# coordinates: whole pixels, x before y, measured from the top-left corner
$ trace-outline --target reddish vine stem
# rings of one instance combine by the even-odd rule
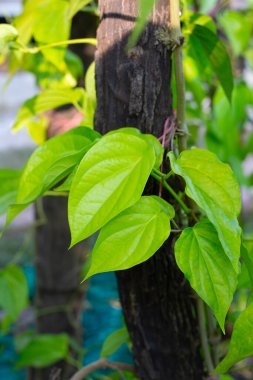
[[[110,369],[120,371],[125,371],[130,372],[136,375],[135,368],[134,366],[127,363],[118,362],[114,362],[110,361],[105,358],[102,358],[82,368],[73,375],[70,380],[81,380],[85,379],[88,375],[100,369]]]

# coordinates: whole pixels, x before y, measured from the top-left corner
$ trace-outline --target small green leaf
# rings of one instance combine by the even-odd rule
[[[237,275],[225,253],[218,237],[216,230],[210,222],[206,221],[202,221],[191,228],[186,228],[177,241],[175,245],[175,249],[176,261],[179,267],[189,281],[192,287],[198,294],[210,307],[213,311],[219,323],[222,330],[224,331],[224,326],[225,318],[233,297],[237,284]]]
[[[150,14],[157,0],[138,0],[139,6],[139,17],[138,17],[134,28],[132,33],[129,38],[128,45],[129,48],[133,48],[142,32],[144,28],[148,21],[148,17]]]
[[[219,373],[223,374],[227,372],[233,365],[242,360],[253,355],[253,341],[252,337],[253,315],[253,302],[240,314],[234,325],[233,331],[229,346],[228,353],[215,370],[214,373]]]
[[[103,344],[100,355],[102,357],[107,357],[115,353],[123,344],[128,342],[129,340],[129,336],[128,332],[126,328],[122,328],[115,331],[107,337]]]
[[[8,43],[16,40],[18,36],[18,32],[13,26],[6,24],[0,24],[0,51],[4,50],[4,49],[8,44]]]
[[[183,177],[186,183],[186,194],[195,201],[200,208],[205,212],[208,218],[217,230],[221,243],[226,254],[230,260],[237,274],[239,270],[240,242],[241,231],[237,219],[240,209],[241,204],[239,187],[231,169],[228,165],[223,163],[212,153],[207,150],[198,148],[194,148],[190,150],[182,152],[178,158],[176,159],[173,153],[169,151],[169,155],[173,172]]]
[[[170,232],[170,221],[174,215],[174,210],[172,206],[162,199],[156,196],[141,197],[139,201],[131,207],[123,211],[102,228],[91,255],[91,261],[89,270],[86,279],[91,276],[98,273],[127,269],[139,264],[149,259],[162,245],[169,236]]]
[[[202,57],[200,56],[204,53],[209,62],[218,78],[225,93],[230,102],[231,98],[233,89],[233,76],[231,64],[229,56],[224,45],[218,35],[214,33],[208,28],[204,26],[200,25],[195,25],[189,37],[189,43],[191,44],[191,48],[199,48],[203,51],[196,51],[195,58]]]
[[[69,9],[69,17],[70,19],[79,11],[91,2],[93,0],[70,0]]]
[[[24,274],[21,269],[13,265],[9,265],[0,271],[0,290],[1,288],[0,297],[0,306],[10,318],[12,322],[16,320],[19,316],[22,311],[27,307],[28,299],[28,288],[26,279]]]
[[[80,104],[82,104],[84,97],[84,93],[83,89],[79,88],[73,89],[65,89],[49,89],[45,90],[39,94],[27,100],[22,106],[19,110],[16,120],[13,126],[13,130],[17,131],[18,130],[29,125],[30,120],[46,111],[53,109],[66,104],[72,104],[80,109]]]
[[[0,169],[0,215],[6,212],[10,204],[15,203],[18,188],[19,180],[20,180],[21,172],[20,170],[10,169]]]
[[[137,202],[141,195],[155,162],[155,153],[153,147],[147,143],[144,139],[136,136],[118,132],[114,134],[109,134],[105,136],[94,146],[89,151],[83,159],[80,164],[71,186],[69,197],[69,204],[68,213],[72,239],[71,244],[72,246],[95,232],[123,210]]]
[[[45,335],[40,335],[32,339],[23,349],[19,354],[18,359],[16,363],[16,368],[20,368],[31,367],[39,368],[47,366],[52,364],[58,361],[66,358],[68,354],[68,349],[69,343],[68,336],[65,334],[52,335],[48,334],[43,334]]]

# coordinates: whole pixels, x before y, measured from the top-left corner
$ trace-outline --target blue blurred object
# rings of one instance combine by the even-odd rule
[[[7,335],[0,334],[0,379],[3,380],[24,380],[25,378],[25,371],[23,370],[19,371],[15,371],[14,368],[15,363],[17,356],[13,342],[13,337],[9,334],[5,334]]]
[[[113,272],[93,276],[90,281],[90,285],[87,293],[86,304],[83,315],[84,339],[84,345],[87,350],[84,360],[84,364],[86,364],[96,360],[99,358],[101,349],[104,341],[112,332],[123,327],[122,311],[118,299],[118,293],[115,275]],[[128,362],[132,362],[131,356],[127,346],[123,346],[112,356],[112,360],[116,360]]]

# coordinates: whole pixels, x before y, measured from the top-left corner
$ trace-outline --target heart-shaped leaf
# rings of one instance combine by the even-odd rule
[[[186,194],[195,201],[198,205],[206,214],[211,223],[214,225],[217,230],[222,246],[237,273],[239,269],[240,245],[241,230],[238,223],[237,218],[240,211],[240,193],[238,184],[232,171],[228,165],[223,163],[212,153],[204,149],[195,148],[188,151],[183,151],[177,159],[171,151],[169,155],[173,172],[183,177],[186,183]]]
[[[86,238],[94,233],[123,210],[137,202],[141,195],[155,162],[155,153],[153,147],[143,139],[137,136],[118,132],[114,134],[109,134],[105,136],[94,146],[90,150],[82,160],[77,171],[71,186],[69,197],[69,204],[68,213],[72,239],[71,246]]]
[[[176,261],[179,267],[189,281],[192,287],[198,294],[210,307],[213,311],[223,331],[226,314],[231,303],[237,284],[237,274],[233,268],[231,263],[226,255],[222,246],[219,240],[217,232],[213,226],[209,221],[203,221],[190,228],[186,228],[177,241],[175,245],[175,249]]]
[[[174,216],[174,211],[173,207],[161,198],[154,196],[141,197],[138,202],[118,215],[102,228],[91,255],[91,261],[89,270],[86,279],[92,275],[103,272],[121,270],[130,268],[147,260],[157,251],[168,237],[170,233],[170,221]]]

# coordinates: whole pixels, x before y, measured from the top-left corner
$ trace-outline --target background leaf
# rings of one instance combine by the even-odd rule
[[[21,172],[20,170],[10,169],[0,169],[0,215],[6,212],[10,204],[15,203],[18,188],[19,180],[20,180]]]
[[[0,297],[0,306],[10,318],[11,322],[15,321],[19,316],[22,311],[26,308],[28,301],[28,288],[26,278],[23,272],[19,267],[13,265],[9,265],[0,271],[0,290],[1,288]]]
[[[20,353],[18,359],[16,363],[16,368],[20,368],[31,367],[39,368],[47,366],[67,357],[68,353],[68,347],[69,343],[68,336],[64,334],[53,335],[47,334],[37,336],[28,342]]]
[[[253,303],[251,303],[240,315],[236,321],[234,327],[229,347],[228,353],[215,370],[215,373],[220,373],[224,374],[236,363],[240,361],[245,358],[253,355],[253,341],[252,337],[253,315]]]
[[[202,221],[191,228],[186,228],[177,241],[175,245],[175,249],[176,261],[179,267],[189,281],[192,287],[198,294],[210,307],[213,311],[219,323],[222,330],[224,331],[224,326],[225,318],[232,300],[237,284],[237,275],[224,251],[218,237],[217,232],[211,223],[207,221]]]
[[[84,95],[84,91],[80,88],[72,89],[68,89],[49,89],[45,90],[39,94],[27,100],[22,106],[19,110],[16,120],[13,126],[13,130],[16,131],[24,127],[29,126],[30,120],[40,115],[46,111],[53,109],[66,104],[72,104],[79,109],[83,101]]]
[[[0,24],[0,51],[2,51],[6,46],[9,42],[14,41],[16,40],[18,36],[18,32],[16,28],[15,29],[12,25],[4,24]]]
[[[193,29],[189,37],[189,43],[191,44],[191,48],[195,51],[195,59],[201,59],[202,55],[204,54],[211,65],[215,73],[218,78],[225,93],[230,102],[233,88],[233,76],[231,64],[229,56],[224,45],[220,39],[217,34],[213,33],[210,29],[204,26],[196,24]]]
[[[103,344],[100,355],[102,357],[107,357],[111,355],[119,349],[123,344],[128,342],[130,338],[127,330],[126,327],[125,327],[115,331],[107,337]]]

